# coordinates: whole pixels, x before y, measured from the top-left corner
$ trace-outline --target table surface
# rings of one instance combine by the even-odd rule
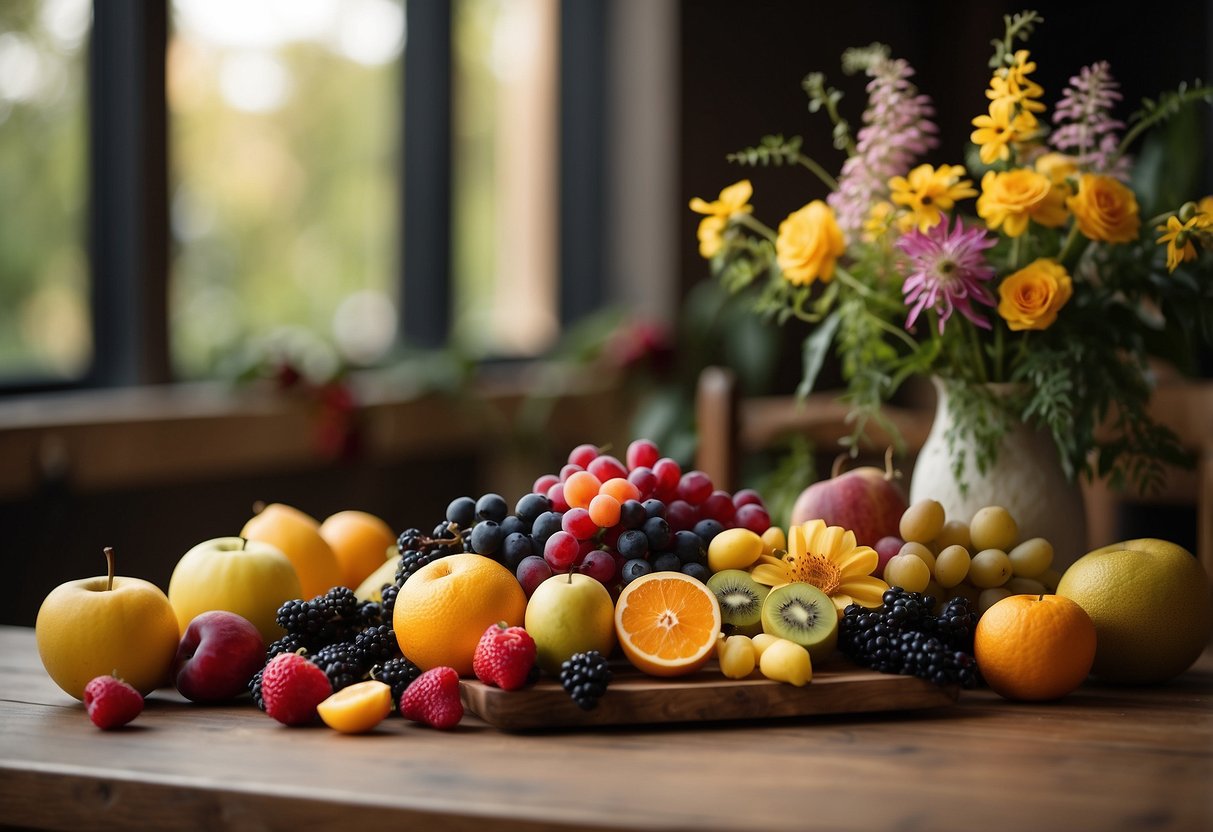
[[[123,729],[105,733],[91,726],[80,704],[59,690],[41,668],[31,628],[0,627],[0,825],[65,829],[243,829],[404,828],[472,830],[645,829],[715,830],[848,829],[1212,829],[1213,817],[1213,650],[1207,649],[1193,670],[1165,686],[1136,689],[1087,684],[1058,703],[1012,704],[987,691],[963,692],[956,704],[926,711],[723,723],[519,734],[500,732],[469,716],[452,732],[439,732],[392,717],[372,734],[346,737],[323,727],[286,729],[249,705],[201,706],[188,704],[172,691],[155,691],[138,721]]]

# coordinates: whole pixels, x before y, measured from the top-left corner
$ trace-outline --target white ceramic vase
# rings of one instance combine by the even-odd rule
[[[980,507],[1001,504],[1017,521],[1021,540],[1039,536],[1051,541],[1055,552],[1053,568],[1061,572],[1087,551],[1086,519],[1081,486],[1067,479],[1062,469],[1056,446],[1047,432],[1036,431],[1020,421],[1004,436],[995,460],[983,473],[976,470],[972,447],[967,448],[963,476],[959,481],[953,468],[954,454],[945,437],[952,421],[947,384],[933,378],[937,396],[935,420],[913,468],[910,489],[910,504],[929,497],[943,504],[947,518],[969,520]],[[961,481],[968,487],[962,490]]]

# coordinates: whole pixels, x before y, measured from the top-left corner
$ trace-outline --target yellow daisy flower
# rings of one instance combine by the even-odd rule
[[[1010,158],[1010,143],[1022,141],[1034,131],[1037,125],[1035,117],[1028,112],[1019,110],[1014,99],[1006,97],[993,101],[990,105],[988,114],[975,117],[972,121],[973,126],[978,128],[971,133],[970,139],[980,147],[980,158],[983,163],[988,165]]]
[[[723,245],[723,234],[731,217],[738,214],[752,213],[753,206],[748,204],[752,194],[752,186],[750,180],[742,180],[727,187],[720,192],[719,198],[711,202],[706,201],[698,197],[691,199],[689,206],[692,211],[706,215],[699,225],[698,234],[701,256],[708,259],[716,255]]]
[[[890,198],[893,203],[908,208],[910,212],[899,221],[904,230],[915,226],[923,233],[943,220],[943,213],[952,210],[957,200],[978,195],[970,180],[960,178],[966,173],[962,165],[942,165],[937,169],[929,164],[922,164],[911,170],[907,176],[894,176],[889,180]]]
[[[889,230],[896,210],[892,203],[882,200],[873,204],[863,224],[861,239],[869,243],[874,242],[884,236]]]
[[[1013,57],[1013,62],[1010,66],[996,71],[992,78],[986,94],[993,101],[1002,98],[1010,98],[1022,109],[1029,112],[1043,112],[1046,106],[1039,100],[1043,95],[1043,88],[1027,76],[1037,68],[1036,63],[1029,60],[1029,50],[1018,50]]]
[[[889,587],[886,582],[869,574],[877,567],[878,555],[871,547],[857,545],[854,532],[838,526],[828,526],[819,518],[791,528],[788,534],[788,551],[782,558],[766,555],[761,556],[758,564],[751,569],[751,575],[757,582],[774,587],[795,582],[811,583],[827,594],[833,602],[840,618],[847,605],[854,603],[871,608],[882,605],[882,595]]]

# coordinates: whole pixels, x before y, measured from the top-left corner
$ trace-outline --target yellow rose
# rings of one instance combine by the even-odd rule
[[[1110,176],[1084,173],[1079,179],[1078,192],[1066,200],[1066,205],[1074,215],[1079,229],[1089,239],[1114,243],[1125,243],[1137,239],[1140,226],[1139,208],[1134,192]]]
[[[1056,199],[1050,200],[1050,195],[1053,189],[1047,177],[1032,170],[1020,168],[1002,172],[987,171],[982,180],[982,192],[977,201],[977,211],[992,231],[1001,227],[1009,237],[1018,237],[1026,231],[1030,217],[1047,225],[1060,225],[1065,221],[1064,207],[1059,221],[1056,209],[1061,207]]]
[[[845,250],[845,241],[831,208],[822,200],[815,200],[788,216],[780,225],[776,244],[777,262],[786,280],[794,285],[808,285],[817,279],[827,282],[832,279],[836,260]]]
[[[1047,329],[1056,319],[1058,312],[1068,301],[1072,294],[1072,281],[1065,269],[1054,260],[1041,258],[1007,277],[999,287],[1000,301],[998,307],[999,314],[1013,331]]]

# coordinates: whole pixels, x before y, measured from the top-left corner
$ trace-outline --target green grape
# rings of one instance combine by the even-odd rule
[[[976,611],[979,616],[983,615],[989,608],[999,601],[1011,596],[1011,592],[1003,587],[985,588],[978,596],[976,607]]]
[[[971,557],[969,551],[963,546],[956,543],[943,549],[936,558],[934,571],[936,580],[942,587],[951,588],[961,583],[968,575],[970,569]]]
[[[903,540],[924,543],[931,541],[941,532],[945,522],[945,512],[941,503],[932,499],[924,499],[908,507],[900,518],[899,531]]]
[[[968,549],[972,546],[969,523],[959,520],[948,520],[944,525],[941,531],[932,541],[935,549],[940,552],[951,545],[959,545]]]
[[[1020,543],[1007,553],[1012,563],[1013,574],[1018,577],[1035,578],[1042,574],[1051,566],[1054,555],[1054,550],[1052,544],[1044,538],[1034,537]]]
[[[922,543],[911,541],[903,544],[898,553],[899,554],[908,554],[919,558],[926,564],[929,570],[934,571],[936,560],[936,556],[927,546]]]
[[[1016,595],[1024,594],[1037,596],[1045,594],[1051,594],[1047,588],[1040,581],[1033,578],[1019,577],[1012,577],[1004,586],[1007,590]]]
[[[905,554],[899,554],[890,559],[886,564],[883,575],[886,582],[891,586],[899,586],[910,592],[922,592],[927,586],[931,577],[930,571],[925,562],[916,556]]]
[[[1047,592],[1051,593],[1055,593],[1061,578],[1061,573],[1055,569],[1050,568],[1034,578],[1046,587]]]
[[[979,588],[984,589],[999,587],[1006,583],[1012,576],[1012,567],[1008,555],[1000,549],[988,548],[980,551],[972,557],[968,577],[971,582]]]
[[[1005,552],[1015,545],[1018,535],[1018,527],[1016,521],[1006,509],[1000,506],[988,506],[978,510],[973,516],[969,524],[972,549],[979,551],[986,549],[999,549]]]

